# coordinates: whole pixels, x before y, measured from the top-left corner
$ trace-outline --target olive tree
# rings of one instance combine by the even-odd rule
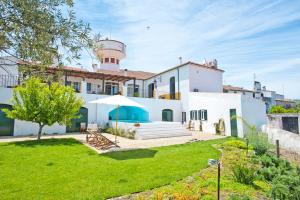
[[[4,109],[3,110],[9,118],[34,122],[39,125],[38,138],[37,136],[38,141],[41,138],[42,130],[45,125],[51,126],[55,123],[62,125],[71,125],[71,120],[80,117],[77,113],[83,104],[83,100],[77,96],[73,89],[73,88],[65,86],[55,82],[50,85],[41,81],[41,79],[37,78],[31,77],[21,85],[13,89],[13,96],[11,100],[12,106],[12,110]]]
[[[73,0],[0,0],[0,56],[7,56],[11,57],[12,64],[18,64],[23,72],[28,75],[35,76],[45,79],[52,78],[46,73],[46,69],[53,64],[58,67],[63,66],[63,62],[70,61],[68,62],[79,60],[82,50],[88,50],[92,45],[92,41],[90,38],[90,28],[88,24],[76,18],[73,6]]]

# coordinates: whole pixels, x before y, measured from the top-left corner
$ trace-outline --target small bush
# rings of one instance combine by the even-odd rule
[[[272,186],[267,182],[259,180],[257,180],[253,181],[253,183],[254,187],[263,191],[266,192],[270,191]]]
[[[135,137],[135,131],[133,130],[129,130],[119,129],[121,128],[117,129],[113,128],[109,127],[110,128],[106,128],[104,131],[104,132],[109,133],[113,135],[115,135],[123,137],[130,139],[134,139]]]
[[[228,140],[230,141],[225,141],[227,142],[223,143],[223,146],[227,147],[225,146],[235,147],[241,149],[247,149],[247,147],[246,143],[240,140]]]
[[[267,153],[268,149],[270,148],[270,144],[269,144],[267,135],[261,132],[258,132],[255,127],[252,127],[252,130],[250,131],[246,134],[246,138],[248,139],[249,143],[253,148],[253,149],[257,155],[262,155],[266,153]]]
[[[290,197],[289,190],[288,186],[284,185],[279,183],[280,184],[277,184],[273,185],[272,189],[271,190],[271,195],[272,199],[277,200],[277,199],[280,200],[290,200]]]
[[[250,167],[246,167],[239,165],[235,165],[233,168],[234,179],[238,182],[241,183],[248,185],[252,185],[254,180],[255,180],[256,173],[255,172],[256,170]]]

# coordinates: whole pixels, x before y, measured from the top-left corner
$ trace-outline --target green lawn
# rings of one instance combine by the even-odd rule
[[[102,199],[142,191],[167,184],[179,179],[186,177],[197,171],[206,167],[208,158],[218,158],[220,153],[210,145],[223,142],[224,140],[203,141],[195,143],[148,149],[109,153],[100,155],[73,139],[47,139],[39,142],[32,141],[0,144],[0,199],[56,199]]]

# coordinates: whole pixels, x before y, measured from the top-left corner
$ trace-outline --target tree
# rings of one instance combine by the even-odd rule
[[[281,113],[296,113],[300,111],[296,108],[284,108],[283,106],[277,105],[276,106],[272,106],[269,111],[270,114]]]
[[[49,78],[48,74],[44,71],[56,61],[57,66],[62,66],[64,61],[78,60],[81,55],[81,51],[86,47],[92,47],[92,41],[89,36],[90,30],[89,25],[80,20],[76,19],[73,9],[73,0],[0,0],[0,55],[7,55],[14,58],[10,60],[17,62],[25,73],[32,75],[39,76],[43,78]]]
[[[83,104],[83,100],[77,97],[72,87],[67,87],[58,83],[53,83],[50,85],[42,82],[41,79],[32,77],[26,81],[21,85],[15,88],[13,92],[12,103],[12,110],[4,109],[3,110],[9,118],[17,119],[21,120],[30,121],[39,124],[38,139],[37,137],[38,141],[41,137],[42,130],[45,125],[51,126],[55,123],[62,125],[71,125],[71,120],[79,117],[77,114],[80,108]]]

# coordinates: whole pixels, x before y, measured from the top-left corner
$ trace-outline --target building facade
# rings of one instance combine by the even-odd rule
[[[103,47],[95,50],[100,62],[100,66],[93,64],[93,71],[88,71],[84,69],[69,67],[64,67],[62,81],[67,85],[72,86],[77,93],[85,100],[85,104],[80,111],[83,117],[74,121],[71,127],[56,125],[45,128],[45,134],[58,133],[75,132],[79,131],[79,126],[81,122],[90,123],[96,123],[102,126],[109,124],[109,113],[113,111],[116,107],[110,106],[93,104],[87,103],[93,100],[107,97],[108,95],[121,94],[128,97],[144,106],[149,113],[149,119],[151,122],[160,121],[181,123],[185,128],[193,124],[193,130],[208,133],[216,133],[216,125],[220,120],[224,121],[225,127],[224,134],[230,136],[236,136],[243,137],[248,130],[242,119],[246,120],[249,123],[259,127],[266,122],[265,104],[261,99],[255,98],[238,93],[223,93],[223,73],[225,72],[217,67],[216,62],[199,64],[194,62],[186,62],[157,74],[149,72],[135,71],[124,69],[120,69],[120,62],[126,55],[126,47],[123,43],[113,40],[99,40],[99,46]],[[18,78],[19,74],[18,69],[18,65],[2,65],[4,70],[0,71],[0,107],[11,107],[9,99],[11,98],[13,89],[19,83]],[[0,135],[15,135],[13,136],[33,134],[37,133],[38,125],[28,122],[8,119],[0,111],[0,126],[4,131]],[[7,68],[14,72],[15,73],[7,73]],[[56,69],[50,67],[50,71]],[[8,81],[11,79],[15,81]]]

